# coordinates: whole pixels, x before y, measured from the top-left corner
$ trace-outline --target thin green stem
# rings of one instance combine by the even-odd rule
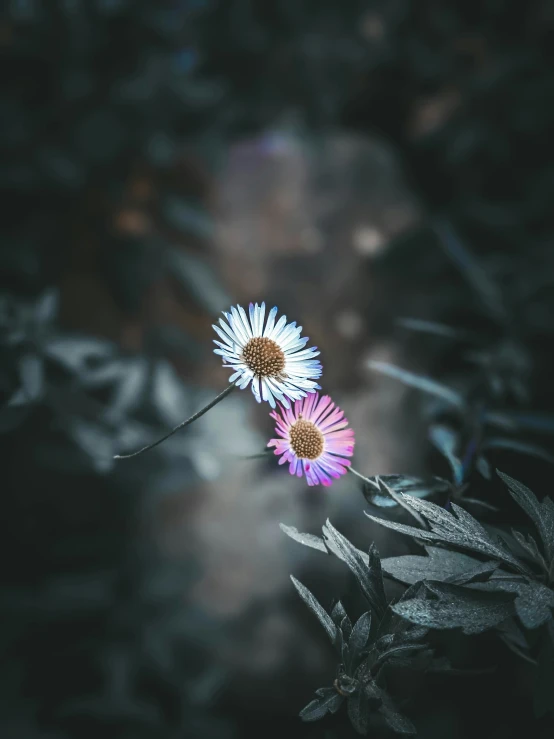
[[[113,459],[128,459],[139,455],[157,446],[177,432],[194,422],[226,397],[237,386],[233,383],[232,383],[209,403],[199,411],[177,426],[167,434],[152,444],[148,445],[137,451],[130,454],[122,455],[115,455]]]
[[[263,458],[267,458],[275,453],[273,449],[269,449],[262,452],[249,455],[238,455],[237,458],[244,460],[251,460]]]
[[[351,467],[347,467],[348,471],[349,472],[353,474],[360,479],[369,484],[373,487],[375,487],[375,483]]]

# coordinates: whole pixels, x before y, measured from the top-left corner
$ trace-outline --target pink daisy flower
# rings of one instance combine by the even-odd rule
[[[279,464],[289,463],[289,472],[298,476],[305,475],[308,485],[331,485],[333,478],[337,478],[346,473],[351,463],[346,457],[352,457],[355,442],[353,429],[347,428],[348,424],[343,411],[334,404],[329,396],[320,397],[318,393],[312,393],[308,397],[297,400],[291,409],[286,409],[279,404],[279,410],[269,414],[276,420],[276,432],[281,438],[269,440],[267,447],[275,446],[275,455],[282,455]]]

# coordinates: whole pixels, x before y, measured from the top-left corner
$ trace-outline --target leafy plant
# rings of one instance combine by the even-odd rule
[[[539,537],[513,529],[511,533],[489,531],[467,512],[453,503],[451,513],[432,503],[401,494],[403,503],[418,514],[428,526],[426,530],[370,516],[372,520],[397,532],[410,535],[425,546],[427,556],[412,555],[388,558],[383,561],[384,571],[404,584],[423,583],[423,588],[417,596],[392,607],[394,611],[414,624],[440,629],[460,627],[469,634],[500,626],[499,635],[510,648],[525,659],[537,663],[541,678],[537,680],[535,707],[539,716],[553,709],[551,698],[554,687],[554,663],[550,661],[551,649],[550,644],[554,631],[554,502],[546,496],[541,503],[526,486],[505,474],[499,472],[512,497],[530,518]],[[533,645],[531,632],[541,627],[542,631],[538,644]],[[516,623],[506,624],[506,619],[516,619]]]
[[[367,734],[376,718],[381,718],[395,732],[401,734],[414,734],[415,729],[412,723],[397,707],[393,698],[386,689],[386,678],[390,671],[400,667],[423,671],[435,670],[446,671],[452,669],[446,660],[435,655],[426,638],[429,628],[418,624],[411,624],[399,617],[396,607],[416,596],[422,586],[416,582],[397,601],[389,601],[385,595],[380,558],[375,545],[371,545],[367,554],[357,550],[328,520],[323,529],[323,538],[300,533],[294,528],[281,525],[282,530],[293,539],[303,544],[327,553],[331,553],[345,563],[353,574],[369,609],[354,622],[348,616],[340,599],[328,613],[308,589],[293,577],[291,579],[301,598],[320,622],[338,655],[337,675],[333,685],[317,689],[315,698],[299,713],[303,721],[314,721],[335,713],[346,703],[347,714],[354,729],[361,734]]]

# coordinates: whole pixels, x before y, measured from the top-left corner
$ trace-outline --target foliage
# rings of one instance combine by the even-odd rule
[[[425,550],[425,555],[411,554],[384,558],[377,569],[408,588],[399,600],[388,602],[388,612],[425,631],[427,641],[431,632],[458,629],[468,637],[492,630],[516,656],[534,666],[534,711],[539,720],[554,710],[554,663],[552,651],[554,632],[554,504],[548,495],[540,501],[530,489],[506,473],[498,472],[516,504],[528,517],[527,525],[505,526],[505,501],[471,497],[473,488],[488,493],[494,489],[493,458],[496,450],[535,457],[551,464],[554,459],[548,448],[528,439],[538,428],[548,436],[554,429],[553,418],[524,409],[531,398],[532,359],[520,338],[526,331],[519,321],[520,337],[514,333],[518,320],[509,299],[449,229],[446,235],[446,246],[477,297],[487,333],[416,319],[400,319],[398,323],[409,331],[438,337],[460,347],[462,355],[471,359],[457,387],[383,362],[370,361],[370,368],[399,381],[429,400],[421,405],[430,443],[447,463],[449,478],[433,475],[418,477],[404,474],[365,476],[354,470],[368,503],[393,515],[411,516],[416,526],[367,513],[371,520],[393,531],[409,536]],[[301,533],[294,527],[281,525],[286,534],[303,545],[334,556],[345,562],[354,574],[371,605],[376,567],[374,544],[368,556],[339,534],[327,521],[322,537]],[[341,702],[334,689],[322,690],[300,716],[318,718],[337,711]],[[307,603],[322,619],[328,616],[307,592],[300,591]],[[353,726],[361,733],[370,733],[369,717],[361,725],[350,715]],[[370,700],[362,679],[360,690],[368,702],[365,716],[370,714]],[[337,637],[327,623],[328,634],[336,645]]]

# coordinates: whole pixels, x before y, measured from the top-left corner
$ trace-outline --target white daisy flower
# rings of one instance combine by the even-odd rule
[[[277,399],[285,408],[289,408],[288,399],[297,400],[321,388],[315,381],[322,373],[321,363],[314,358],[320,354],[316,347],[305,349],[308,338],[300,338],[302,327],[297,327],[295,322],[288,324],[284,315],[276,323],[277,307],[272,308],[265,321],[266,306],[263,301],[260,306],[250,303],[248,316],[241,306],[231,307],[230,313],[222,312],[226,320],[219,318],[219,325],[212,326],[222,341],[213,340],[217,347],[214,352],[222,357],[225,362],[224,366],[235,370],[229,381],[244,390],[250,382],[257,402],[266,401],[275,409]]]

